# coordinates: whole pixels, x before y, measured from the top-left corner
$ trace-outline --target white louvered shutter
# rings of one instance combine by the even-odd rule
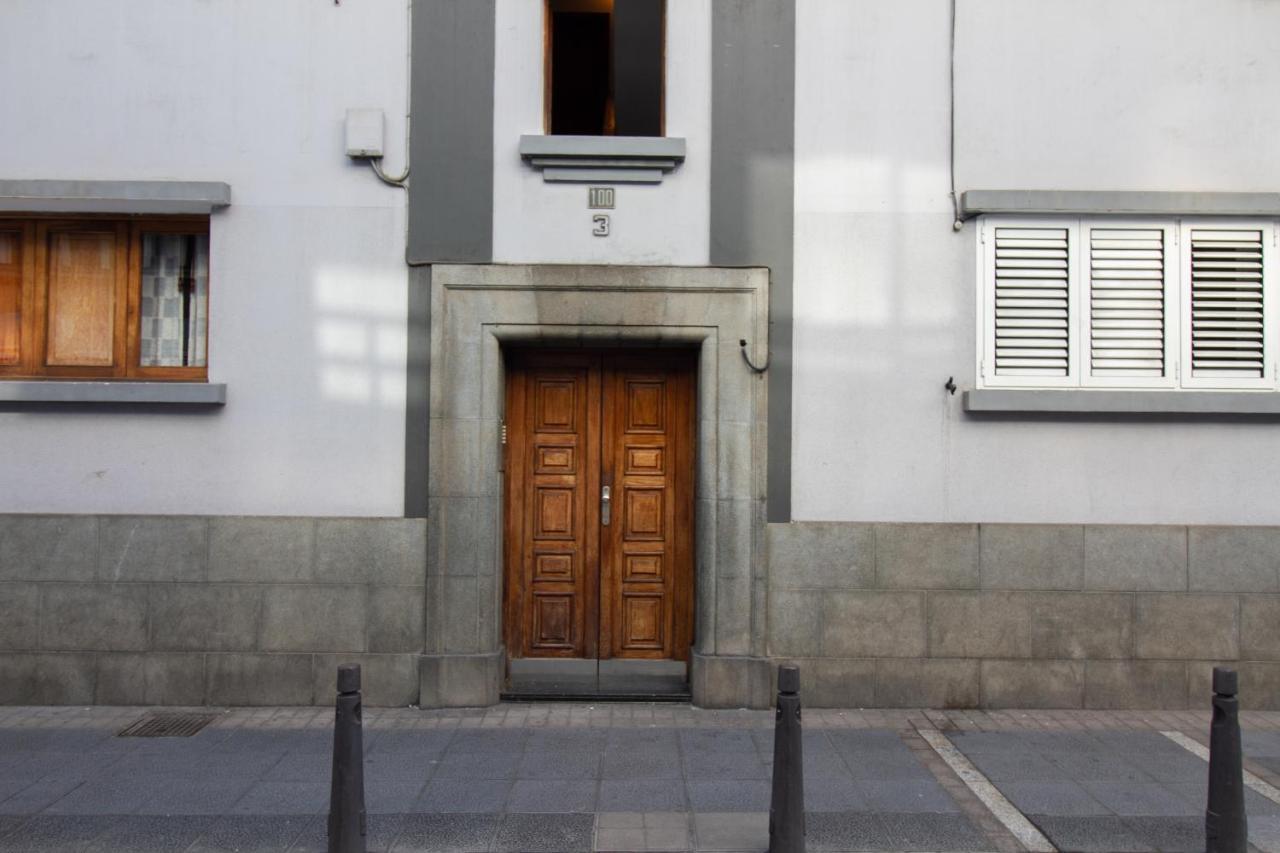
[[[1169,363],[1169,339],[1176,328],[1170,280],[1173,230],[1161,224],[1087,225],[1087,375],[1091,385],[1166,385],[1173,378]]]
[[[1184,290],[1189,295],[1189,320],[1184,324],[1187,340],[1184,344],[1184,369],[1193,383],[1232,386],[1264,384],[1267,379],[1267,309],[1264,285],[1264,246],[1269,232],[1263,227],[1214,227],[1191,225],[1184,229],[1184,251],[1187,256]]]
[[[1070,227],[1028,226],[996,225],[988,238],[993,242],[989,255],[991,298],[988,316],[989,329],[987,368],[998,384],[1060,384],[1072,375],[1071,297],[1072,285],[1071,265],[1072,241]]]

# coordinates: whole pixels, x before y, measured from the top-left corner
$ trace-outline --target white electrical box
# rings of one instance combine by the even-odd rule
[[[346,110],[345,133],[346,154],[350,157],[366,158],[383,156],[384,136],[384,117],[383,110],[374,108],[360,108]]]

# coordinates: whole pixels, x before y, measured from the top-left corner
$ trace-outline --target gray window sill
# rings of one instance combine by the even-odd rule
[[[1125,414],[1235,415],[1280,415],[1280,392],[1090,390],[1086,389],[1045,390],[1041,389],[976,389],[963,392],[963,408],[968,413]]]
[[[1019,190],[969,190],[961,195],[961,216],[966,219],[985,214],[1087,215],[1092,214],[1186,216],[1248,216],[1267,217],[1280,215],[1280,193],[1214,192],[1100,191]]]
[[[153,181],[0,180],[0,211],[44,213],[174,214],[205,215],[230,204],[230,186],[220,182]]]
[[[665,174],[684,161],[686,148],[684,138],[668,137],[569,136],[548,136],[526,135],[520,138],[519,153],[525,162],[542,172],[544,181],[555,182],[634,183],[661,183]]]
[[[0,381],[0,403],[11,409],[16,404],[32,404],[38,406],[53,404],[116,404],[151,406],[222,406],[226,404],[226,383],[118,381],[9,380]]]

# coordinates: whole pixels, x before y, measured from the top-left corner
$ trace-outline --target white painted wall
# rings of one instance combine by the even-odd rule
[[[797,10],[794,470],[794,517],[799,520],[848,520],[1280,524],[1280,427],[1273,423],[969,419],[942,387],[949,375],[966,388],[975,381],[975,241],[973,224],[954,234],[948,187],[948,1],[853,3],[843,0],[799,0]],[[1056,4],[1006,0],[960,0],[957,64],[957,188],[1280,191],[1279,53],[1280,4],[1250,0],[1079,0]]]
[[[612,232],[608,237],[594,237],[585,184],[545,183],[540,172],[524,164],[517,151],[520,135],[545,133],[543,106],[543,19],[545,0],[497,0],[494,141],[494,261],[501,263],[544,263],[706,265],[709,257],[709,205],[711,101],[711,0],[672,0],[667,4],[666,135],[686,138],[686,160],[657,185],[617,184],[616,210],[610,211]]]
[[[210,381],[228,383],[228,405],[215,413],[0,412],[0,512],[52,512],[397,515],[402,512],[407,269],[404,264],[405,198],[343,155],[343,116],[347,107],[380,107],[387,112],[387,169],[398,172],[403,158],[408,46],[407,0],[335,4],[309,0],[133,0],[124,4],[80,0],[6,0],[0,22],[0,110],[6,129],[0,172],[6,178],[226,180],[232,187],[232,206],[211,221]]]

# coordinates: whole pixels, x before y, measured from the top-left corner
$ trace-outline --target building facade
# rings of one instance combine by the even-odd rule
[[[481,705],[522,689],[645,694],[672,680],[702,706],[768,706],[777,663],[801,663],[807,703],[821,706],[1184,707],[1202,704],[1214,663],[1236,664],[1246,706],[1280,708],[1280,292],[1277,32],[1280,8],[1253,0],[1091,0],[1053,7],[1007,0],[665,0],[476,0],[98,3],[15,0],[0,15],[1,111],[11,127],[0,160],[0,701],[13,703],[304,704],[328,702],[336,662],[359,660],[373,704]]]

